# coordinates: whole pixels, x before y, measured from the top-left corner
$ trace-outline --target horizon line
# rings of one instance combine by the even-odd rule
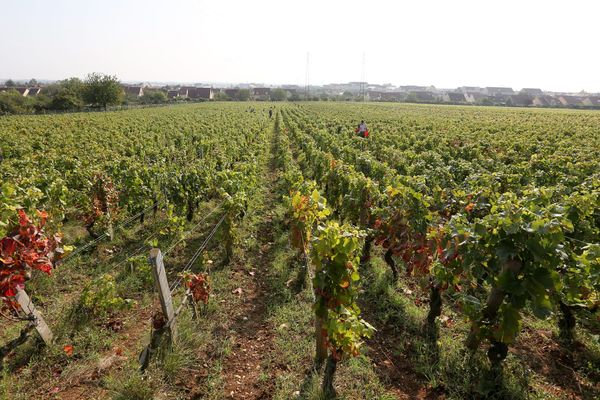
[[[178,84],[178,85],[189,84],[215,84],[238,85],[254,85],[258,84],[278,87],[284,85],[293,85],[302,88],[307,85],[299,83],[274,83],[254,81],[221,81],[217,80],[207,81],[198,80],[194,81],[190,80],[149,80],[127,79],[121,79],[115,74],[121,83],[137,83],[141,84],[146,83]],[[403,86],[419,86],[428,88],[432,87],[439,90],[456,89],[464,87],[469,87],[485,89],[486,88],[498,88],[496,87],[509,88],[515,90],[516,86],[497,85],[497,86],[488,85],[484,86],[476,85],[463,85],[452,87],[441,87],[431,84],[394,84],[390,82],[379,83],[364,81],[364,83],[372,85],[391,85],[396,88]],[[0,82],[4,83],[9,80],[16,82],[26,82],[33,79],[39,82],[58,82],[62,80],[73,78],[86,79],[78,76],[71,76],[59,79],[37,78],[0,78]],[[531,85],[521,87],[520,90],[527,89],[539,89],[544,92],[559,93],[579,93],[583,92],[592,94],[595,93],[600,93],[600,91],[589,91],[584,88],[579,90],[565,90],[545,89]],[[358,83],[362,81],[349,81],[347,82],[334,82],[314,84],[308,85],[311,87],[321,87],[327,85]]]

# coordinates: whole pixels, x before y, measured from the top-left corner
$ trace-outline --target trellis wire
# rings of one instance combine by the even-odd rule
[[[214,208],[207,214],[192,228],[185,233],[182,238],[179,239],[168,248],[163,254],[165,256],[170,252],[178,245],[182,242],[187,239],[187,236],[194,232],[198,227],[208,219],[211,215],[215,213],[220,206],[220,205]]]
[[[225,219],[226,213],[225,213],[218,222],[213,228],[209,234],[191,258],[181,272],[182,273],[189,271],[194,263],[200,255],[203,250],[205,249],[209,242],[215,234],[217,230]],[[181,282],[182,280],[181,274],[176,281],[172,284],[170,290],[172,294],[175,291]]]
[[[98,243],[110,235],[106,232],[97,238],[85,244],[84,246],[80,247],[59,261],[60,262],[65,262],[69,259],[91,247]],[[133,221],[139,218],[143,214],[155,207],[159,207],[158,206],[165,201],[163,200],[153,204],[137,214],[131,217],[125,221],[117,225],[114,229],[115,230],[119,229],[126,226]]]

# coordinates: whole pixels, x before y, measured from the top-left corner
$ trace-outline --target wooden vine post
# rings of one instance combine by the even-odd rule
[[[39,311],[35,307],[30,298],[25,291],[21,289],[17,289],[16,299],[26,317],[31,318],[36,330],[40,335],[46,345],[50,346],[53,341],[53,334]]]
[[[162,254],[159,248],[154,248],[150,250],[149,261],[151,265],[156,288],[158,292],[161,305],[162,314],[155,315],[153,319],[153,329],[150,342],[139,355],[140,370],[143,372],[148,368],[151,358],[160,345],[164,331],[168,329],[171,343],[175,343],[177,336],[176,317],[176,313],[173,306],[171,292],[166,275]]]
[[[177,337],[177,328],[175,318],[175,313],[171,293],[167,279],[161,251],[157,247],[150,250],[150,257],[149,257],[156,286],[158,291],[163,315],[167,324],[172,342],[175,342]]]
[[[20,317],[25,320],[28,321],[26,326],[22,329],[18,338],[12,340],[0,348],[0,369],[3,368],[5,357],[8,355],[19,346],[25,343],[28,339],[31,331],[35,328],[46,345],[51,347],[54,337],[52,332],[46,323],[42,315],[35,307],[27,293],[23,289],[17,288],[15,299],[20,308]]]

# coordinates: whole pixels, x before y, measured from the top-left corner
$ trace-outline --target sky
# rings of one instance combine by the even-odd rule
[[[117,75],[122,81],[171,82],[248,82],[306,84],[306,59],[309,52],[309,83],[313,85],[335,82],[359,81],[364,76],[368,82],[401,85],[433,85],[439,88],[463,86],[482,86],[539,87],[546,90],[600,92],[600,47],[598,32],[600,1],[508,0],[410,0],[305,0],[299,1],[267,0],[0,0],[0,9],[3,16],[0,26],[0,79],[61,79],[72,76],[83,77],[91,71]]]

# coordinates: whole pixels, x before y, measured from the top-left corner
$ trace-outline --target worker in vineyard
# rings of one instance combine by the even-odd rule
[[[272,118],[273,112],[272,108],[270,108],[269,111],[269,118]]]
[[[364,120],[361,120],[361,121],[356,130],[356,131],[360,137],[366,138],[369,136],[369,132],[366,124]]]

